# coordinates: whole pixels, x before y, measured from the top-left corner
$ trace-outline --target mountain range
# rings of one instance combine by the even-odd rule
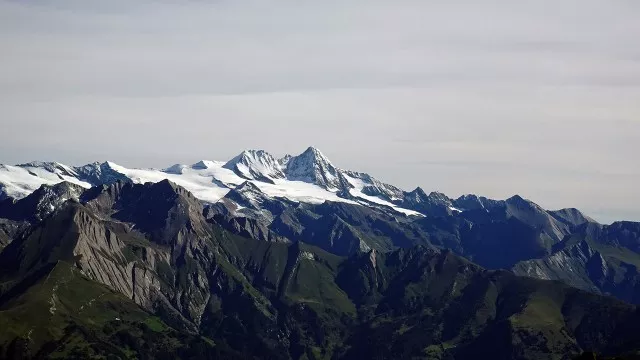
[[[549,211],[517,195],[502,201],[469,194],[454,200],[439,192],[406,191],[380,181],[367,174],[336,168],[320,151],[312,147],[299,155],[276,158],[264,151],[247,150],[227,162],[207,161],[161,169],[129,169],[110,162],[73,167],[57,163],[35,162],[13,166],[0,164],[0,329],[0,358],[195,358],[264,358],[285,359],[418,358],[441,359],[491,358],[558,359],[572,358],[588,352],[633,358],[640,349],[639,315],[640,291],[640,223],[624,222],[602,225],[573,208]]]

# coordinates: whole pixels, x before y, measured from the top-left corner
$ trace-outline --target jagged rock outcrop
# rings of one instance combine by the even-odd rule
[[[38,189],[26,197],[15,201],[5,201],[0,204],[0,218],[8,219],[18,221],[38,222],[44,219],[53,213],[69,200],[78,201],[81,195],[86,189],[78,185],[64,181],[54,185],[43,185]]]
[[[398,204],[402,207],[412,209],[428,216],[450,216],[455,212],[461,212],[453,206],[452,200],[442,193],[436,192],[432,192],[428,195],[419,187],[412,191],[405,193],[403,200]]]

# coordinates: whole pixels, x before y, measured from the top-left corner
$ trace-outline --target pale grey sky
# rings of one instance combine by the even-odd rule
[[[519,193],[547,208],[578,207],[601,221],[624,219],[640,221],[640,11],[637,0],[446,0],[343,0],[89,1],[85,0],[31,1],[0,1],[0,163],[16,163],[34,160],[54,160],[75,165],[105,159],[131,167],[160,167],[206,159],[225,160],[247,148],[262,148],[277,155],[302,152],[309,144],[318,147],[339,167],[363,171],[406,189],[440,190],[453,197],[470,192],[501,199]]]

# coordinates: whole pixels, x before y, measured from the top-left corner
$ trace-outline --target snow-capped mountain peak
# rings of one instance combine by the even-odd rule
[[[319,164],[323,164],[328,167],[329,166],[333,167],[333,165],[329,159],[318,149],[312,146],[309,146],[299,157],[313,158],[315,162]]]
[[[224,197],[235,202],[241,207],[247,207],[256,210],[258,210],[267,197],[257,186],[250,181],[246,181],[230,191]]]
[[[53,185],[65,181],[71,182],[86,188],[91,187],[91,183],[84,181],[76,169],[57,163],[32,162],[15,166],[5,165],[0,166],[0,189],[4,194],[4,196],[0,195],[0,198],[7,196],[16,199],[24,198],[39,188],[43,185]]]
[[[215,164],[213,161],[205,160],[201,160],[196,163],[192,165],[191,166],[192,169],[201,170],[207,169],[215,166]]]
[[[422,188],[418,187],[417,188],[410,192],[406,193],[406,197],[408,201],[410,198],[412,202],[413,201],[416,203],[420,203],[425,201],[425,200],[428,196],[425,191]]]
[[[234,189],[232,190],[234,191],[242,193],[261,193],[261,192],[260,188],[250,181],[245,181]]]
[[[112,162],[107,161],[102,163],[97,162],[74,168],[77,174],[77,178],[90,185],[93,184],[107,184],[112,183],[118,180],[130,180],[117,169],[124,168]]]
[[[231,170],[239,176],[245,179],[263,181],[273,183],[275,179],[281,179],[285,177],[280,164],[272,155],[262,150],[246,150],[222,166],[224,168]]]
[[[166,173],[180,175],[184,173],[185,169],[189,168],[188,167],[187,165],[181,164],[176,164],[169,167],[162,170],[162,171]]]
[[[309,147],[305,152],[297,156],[291,157],[287,163],[285,172],[287,179],[292,180],[313,183],[322,187],[328,190],[336,191],[342,188],[342,184],[339,171],[319,150],[313,147]]]
[[[77,174],[75,170],[65,165],[61,164],[57,162],[45,162],[36,161],[17,165],[15,166],[21,167],[26,169],[37,168],[46,170],[52,173],[69,176],[76,176]]]

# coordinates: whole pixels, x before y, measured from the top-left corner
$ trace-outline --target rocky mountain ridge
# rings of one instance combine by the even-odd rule
[[[440,216],[483,207],[481,200],[491,206],[495,201],[473,195],[466,195],[454,200],[439,192],[426,193],[420,188],[407,192],[389,184],[385,184],[368,174],[336,168],[317,148],[310,147],[297,157],[288,155],[279,159],[262,150],[247,150],[227,162],[208,161],[204,160],[192,165],[177,164],[162,170],[148,169],[129,169],[108,161],[73,167],[54,162],[33,162],[14,166],[0,165],[0,197],[19,199],[26,196],[44,184],[51,185],[64,181],[70,182],[86,188],[122,180],[136,183],[157,182],[166,179],[184,187],[202,201],[213,204],[222,200],[230,191],[248,181],[253,182],[265,196],[272,198],[282,198],[301,203],[321,203],[325,201],[338,201],[385,209],[402,215],[415,216]]]

